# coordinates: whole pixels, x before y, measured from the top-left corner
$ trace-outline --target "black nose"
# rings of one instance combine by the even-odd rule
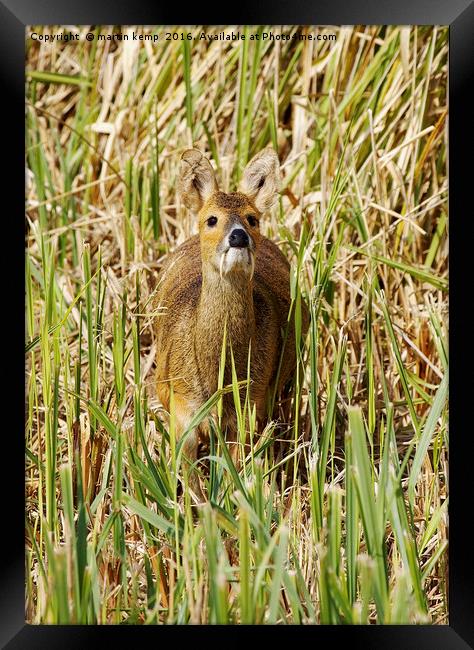
[[[231,247],[244,248],[249,246],[249,237],[244,229],[238,228],[240,229],[234,229],[229,236],[229,244]]]

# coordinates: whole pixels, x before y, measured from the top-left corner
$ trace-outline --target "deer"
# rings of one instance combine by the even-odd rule
[[[274,390],[278,394],[291,378],[296,367],[295,320],[291,313],[290,264],[278,246],[260,232],[260,222],[277,200],[280,184],[280,168],[277,153],[269,146],[252,158],[243,171],[237,192],[220,192],[212,164],[198,149],[188,149],[181,156],[177,187],[181,202],[196,215],[200,234],[192,236],[166,257],[160,272],[156,299],[158,307],[155,330],[157,395],[164,408],[169,411],[172,393],[174,406],[176,439],[188,432],[182,444],[184,456],[192,468],[197,462],[200,445],[209,441],[209,420],[188,431],[194,415],[218,389],[219,368],[225,332],[226,347],[233,353],[226,353],[224,383],[230,384],[232,380],[230,356],[239,381],[247,380],[250,367],[250,400],[256,414],[257,427],[260,432],[267,422],[267,401]],[[230,392],[223,397],[221,422],[232,459],[237,464],[238,431],[233,396]],[[189,470],[189,484],[198,503],[206,500],[196,471]],[[307,332],[309,320],[308,308],[302,300],[302,340]]]

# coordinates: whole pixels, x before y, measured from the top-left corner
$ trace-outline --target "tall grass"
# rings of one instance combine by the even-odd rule
[[[26,617],[30,623],[447,623],[447,371],[447,238],[446,119],[447,29],[426,27],[333,27],[320,32],[337,34],[337,41],[226,41],[87,42],[81,25],[79,43],[27,42],[26,123],[27,206],[26,301],[27,410],[26,415]],[[153,295],[163,257],[197,230],[193,219],[176,200],[176,178],[180,153],[192,144],[206,151],[215,164],[224,190],[233,190],[247,161],[267,143],[277,148],[282,166],[283,188],[279,205],[262,226],[265,234],[277,241],[292,264],[292,311],[300,328],[300,288],[312,314],[311,327],[302,345],[289,402],[276,403],[282,417],[270,424],[236,470],[217,420],[205,458],[199,467],[210,501],[196,512],[189,494],[187,465],[175,433],[174,410],[166,414],[156,398],[154,379]],[[225,391],[234,395],[241,441],[256,424],[252,405],[235,381],[226,387],[221,371],[218,392],[195,414],[194,425],[219,408]],[[164,33],[167,29],[134,28],[142,33]],[[55,31],[54,27],[34,27],[39,34]],[[101,27],[95,33],[119,32],[118,28]],[[270,29],[246,27],[246,35]]]

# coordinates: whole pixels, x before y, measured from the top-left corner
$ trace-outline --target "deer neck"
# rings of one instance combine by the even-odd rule
[[[230,347],[231,345],[235,364],[239,380],[245,378],[247,371],[249,345],[255,334],[255,320],[253,296],[253,281],[246,275],[242,273],[234,273],[221,277],[213,268],[207,272],[203,268],[202,286],[199,304],[197,312],[196,335],[196,351],[201,372],[205,372],[212,387],[217,387],[217,377],[222,348],[224,332],[226,332],[227,350],[226,374],[225,382],[231,381],[229,374],[230,364]]]

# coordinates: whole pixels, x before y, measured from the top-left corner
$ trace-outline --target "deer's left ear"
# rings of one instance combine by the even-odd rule
[[[249,196],[254,202],[258,210],[263,213],[269,210],[276,200],[280,186],[280,169],[278,157],[274,150],[270,147],[267,147],[252,158],[245,168],[239,187],[239,191]]]

